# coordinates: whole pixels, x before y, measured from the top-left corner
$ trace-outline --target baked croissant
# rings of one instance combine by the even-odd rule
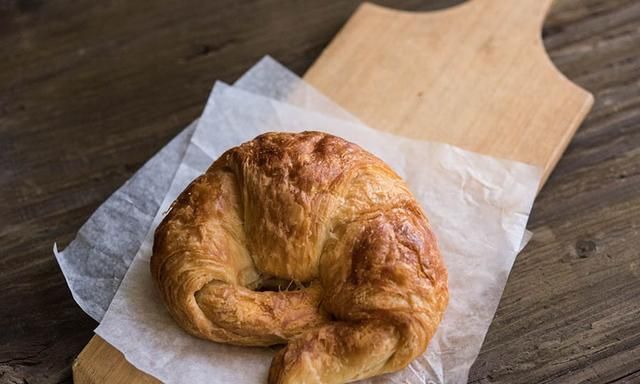
[[[156,231],[150,269],[171,315],[179,325],[192,335],[221,343],[251,346],[288,345],[276,354],[269,372],[268,383],[346,383],[401,369],[424,352],[440,321],[448,301],[447,273],[425,214],[403,181],[385,163],[356,145],[334,136],[319,132],[267,133],[226,152],[180,195]]]

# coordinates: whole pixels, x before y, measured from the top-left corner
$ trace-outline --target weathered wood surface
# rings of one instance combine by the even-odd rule
[[[90,338],[95,324],[74,305],[51,253],[51,242],[67,243],[91,212],[149,157],[200,112],[214,78],[231,81],[267,52],[302,74],[355,9],[356,1],[320,2],[259,1],[250,3],[161,1],[153,2],[44,2],[35,0],[0,2],[0,228],[0,382],[58,383],[70,381],[71,362]],[[558,0],[545,24],[544,41],[555,64],[571,79],[596,95],[596,104],[539,196],[529,225],[537,235],[517,260],[493,324],[470,378],[473,383],[560,382],[640,382],[640,126],[640,3],[632,0]],[[392,5],[406,9],[420,9],[422,1],[400,1]],[[435,7],[452,1],[440,1],[426,6]]]

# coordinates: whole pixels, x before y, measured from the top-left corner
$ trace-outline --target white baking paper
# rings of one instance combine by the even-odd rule
[[[171,186],[151,227],[105,316],[96,332],[124,353],[127,359],[137,367],[166,382],[215,383],[264,383],[273,351],[267,348],[243,348],[208,342],[191,337],[178,328],[168,315],[151,280],[148,266],[153,230],[173,200],[191,180],[204,171],[209,164],[225,150],[267,131],[288,131],[319,130],[335,134],[357,143],[382,158],[405,179],[429,216],[448,268],[451,300],[444,319],[426,353],[401,372],[369,380],[373,383],[461,383],[466,382],[469,368],[474,361],[495,311],[510,269],[521,244],[528,215],[540,180],[541,170],[524,164],[482,156],[447,145],[406,139],[370,129],[344,115],[339,119],[220,84],[215,88],[195,131]],[[239,84],[244,89],[262,93],[306,107],[323,104],[317,111],[333,114],[335,107],[313,101],[317,92],[307,92],[308,87],[297,78],[294,87],[290,83],[291,74],[274,65],[267,71],[253,73],[260,81],[244,78]],[[288,79],[288,89],[277,84],[283,76]]]
[[[197,121],[186,128],[145,164],[121,187],[98,208],[81,228],[74,240],[60,253],[54,243],[53,251],[74,299],[85,312],[97,321],[101,320],[113,298],[132,260],[139,249],[166,194],[188,145]],[[278,99],[286,97],[299,106],[312,110],[351,120],[356,119],[310,87],[300,86],[299,78],[267,55],[235,84],[241,88],[259,94]],[[209,158],[205,157],[198,160],[208,162]],[[277,82],[278,88],[271,87]]]
[[[196,125],[194,121],[154,156],[121,187],[100,206],[80,229],[75,238],[62,252],[58,252],[56,244],[54,244],[54,253],[75,301],[90,316],[97,321],[101,320],[116,292],[133,258],[139,249],[166,194],[188,145]]]

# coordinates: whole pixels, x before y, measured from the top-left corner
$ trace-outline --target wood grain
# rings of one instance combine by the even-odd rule
[[[71,381],[71,362],[90,338],[95,324],[74,305],[50,252],[53,240],[65,245],[94,209],[175,133],[198,115],[214,78],[232,81],[265,52],[301,73],[311,64],[357,6],[355,1],[320,2],[258,1],[250,3],[193,1],[186,7],[182,1],[41,2],[32,0],[0,2],[0,192],[0,288],[0,383],[55,383]],[[640,229],[640,59],[640,8],[634,0],[557,0],[545,22],[544,42],[554,63],[572,80],[595,94],[597,101],[538,197],[529,226],[537,233],[530,245],[517,260],[495,319],[470,378],[473,383],[625,383],[640,382],[640,323],[640,274],[639,269]],[[397,7],[413,10],[426,6],[418,0],[393,3]]]
[[[452,144],[477,152],[538,165],[544,168],[546,179],[594,101],[592,96],[568,80],[550,62],[542,44],[541,29],[552,0],[521,0],[517,3],[500,0],[470,1],[443,11],[425,13],[403,12],[364,3],[306,74],[305,78],[330,97],[373,127],[411,137]]]
[[[305,79],[373,127],[408,136],[458,145],[480,153],[532,163],[545,168],[545,178],[552,170],[573,134],[593,103],[593,96],[565,78],[550,62],[542,44],[541,27],[552,0],[520,0],[518,8],[502,0],[482,0],[463,4],[440,12],[423,13],[400,11],[367,3],[362,4],[305,75]],[[124,362],[124,358],[100,338],[96,336],[76,360],[73,370],[75,384],[93,384],[103,382],[133,382],[141,379],[154,380]]]
[[[98,336],[94,336],[84,348],[78,358],[74,361],[73,368],[73,380],[75,384],[84,383],[106,383],[121,384],[136,383],[145,384],[160,383],[156,379],[134,368],[124,357],[120,352]],[[96,362],[102,362],[102,365]]]

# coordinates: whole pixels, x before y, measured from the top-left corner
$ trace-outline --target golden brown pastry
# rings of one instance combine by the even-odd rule
[[[251,346],[287,344],[274,358],[269,374],[269,383],[345,383],[401,369],[424,352],[441,319],[448,300],[447,274],[425,214],[403,181],[382,161],[359,147],[340,138],[320,132],[268,133],[227,151],[180,195],[155,233],[151,271],[170,313],[180,326],[192,335],[217,342]]]

